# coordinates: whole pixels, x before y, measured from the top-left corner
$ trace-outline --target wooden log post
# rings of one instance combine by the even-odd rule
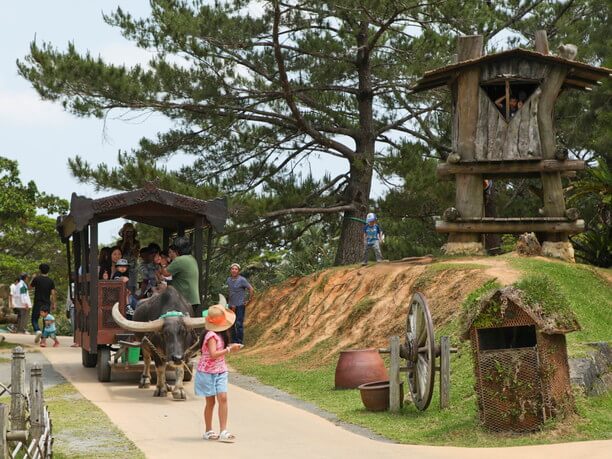
[[[8,406],[4,404],[0,404],[0,457],[5,458],[9,458],[9,450],[7,437],[7,433],[9,426],[9,411]]]
[[[11,376],[11,399],[10,422],[10,430],[26,430],[26,416],[27,404],[25,388],[25,352],[21,346],[18,346],[13,349],[12,355]]]
[[[34,364],[31,369],[30,374],[30,392],[29,396],[30,408],[30,435],[32,439],[39,440],[43,433],[45,428],[44,417],[44,403],[43,390],[42,369],[40,364]]]
[[[446,336],[442,336],[440,340],[440,408],[443,409],[450,407],[450,338]]]
[[[479,67],[464,69],[458,76],[455,90],[456,96],[454,106],[454,112],[456,131],[454,135],[456,141],[455,150],[460,157],[462,161],[475,159],[475,144],[478,118],[479,102],[479,83],[480,71]],[[477,174],[458,174],[456,178],[456,207],[462,217],[481,217],[483,210],[483,193],[482,176]],[[477,58],[482,55],[483,47],[483,37],[480,35],[459,37],[457,46],[459,62]],[[481,242],[481,236],[477,234],[463,234],[451,233],[446,248],[448,252],[459,253],[463,244],[476,245]]]
[[[552,66],[548,74],[541,85],[541,91],[538,115],[538,124],[541,140],[542,155],[543,159],[554,159],[557,151],[554,123],[554,105],[557,99],[569,68],[562,66]],[[543,187],[543,203],[544,215],[550,217],[557,217],[564,216],[565,210],[565,204],[560,173],[556,172],[543,172],[541,176]],[[548,49],[548,43],[545,31],[537,31],[535,49],[541,52]],[[572,60],[576,54],[576,48],[572,44],[559,47],[561,57]],[[564,242],[568,241],[567,233],[546,233],[545,240],[551,242]]]
[[[547,38],[547,34],[546,30],[537,30],[535,33],[535,50],[542,54],[549,54],[549,47]]]
[[[401,403],[400,396],[400,340],[399,336],[391,336],[389,341],[390,343],[390,358],[389,381],[389,410],[392,412],[399,412]]]

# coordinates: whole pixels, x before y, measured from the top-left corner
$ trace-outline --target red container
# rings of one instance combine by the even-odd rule
[[[377,349],[356,349],[341,351],[335,373],[335,389],[350,389],[357,388],[359,385],[375,381],[388,380],[388,373],[383,361]]]
[[[390,387],[388,379],[383,381],[376,381],[360,385],[359,388],[362,401],[365,407],[369,411],[385,411],[389,409],[390,403]],[[403,382],[400,382],[400,408],[403,404],[403,400],[404,396],[403,391]]]

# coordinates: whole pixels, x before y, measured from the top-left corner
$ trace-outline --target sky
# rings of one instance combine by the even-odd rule
[[[34,181],[40,190],[69,200],[73,192],[93,198],[111,195],[113,191],[96,192],[93,185],[78,183],[68,170],[68,159],[78,155],[93,165],[104,162],[110,166],[117,165],[117,152],[134,148],[142,137],[152,137],[170,127],[170,122],[161,115],[154,115],[131,122],[111,117],[104,120],[92,118],[79,118],[63,110],[60,104],[42,100],[27,80],[18,75],[16,61],[28,55],[31,41],[46,42],[63,51],[69,42],[73,42],[79,52],[89,51],[94,56],[100,56],[107,62],[130,65],[147,62],[152,55],[122,37],[118,29],[107,25],[102,18],[102,13],[110,13],[119,6],[138,17],[146,17],[150,11],[148,1],[90,0],[56,0],[50,1],[20,0],[12,2],[3,2],[0,20],[0,80],[0,155],[19,161],[22,182]],[[115,220],[99,225],[99,243],[108,244],[115,238],[123,221]],[[346,165],[339,160],[331,168],[344,172]],[[384,188],[377,184],[374,193],[381,194]],[[325,172],[312,169],[315,177]],[[329,169],[330,161],[326,159],[325,168]]]
[[[0,155],[19,161],[22,182],[34,181],[40,190],[69,200],[73,192],[90,197],[100,197],[114,193],[108,190],[96,193],[92,185],[78,183],[70,174],[67,163],[69,158],[79,155],[93,164],[104,162],[110,165],[116,164],[118,150],[128,150],[137,145],[139,138],[152,136],[170,125],[160,114],[133,123],[111,118],[106,120],[78,118],[64,111],[60,104],[42,101],[29,82],[17,74],[16,59],[22,59],[28,54],[30,43],[35,39],[38,43],[49,42],[63,51],[72,40],[80,51],[88,50],[110,62],[131,64],[148,61],[150,55],[123,38],[117,29],[109,26],[102,20],[102,12],[109,13],[119,5],[138,16],[146,16],[149,10],[147,1],[56,0],[48,1],[19,0],[12,2],[2,2],[2,13],[0,17],[0,126]],[[112,241],[122,224],[119,219],[100,225],[100,240],[104,243]]]
[[[22,182],[33,180],[40,190],[69,200],[73,192],[93,198],[111,195],[112,191],[96,192],[93,185],[78,183],[68,170],[68,159],[78,155],[95,165],[103,162],[111,166],[117,165],[117,152],[135,147],[141,137],[152,137],[171,126],[161,114],[130,121],[110,117],[105,120],[90,118],[79,118],[63,110],[60,104],[41,100],[28,81],[17,74],[16,59],[22,59],[28,54],[30,43],[35,40],[39,43],[48,42],[63,51],[73,41],[80,52],[90,51],[94,56],[100,55],[107,62],[130,65],[147,62],[151,56],[148,52],[138,48],[120,35],[119,30],[104,23],[101,12],[110,13],[119,6],[136,16],[146,17],[150,9],[146,0],[56,0],[50,1],[21,0],[3,3],[0,19],[0,130],[0,155],[19,161]],[[100,225],[100,243],[112,242],[123,222],[116,220]],[[380,196],[386,190],[379,181],[373,184],[373,197]],[[324,167],[344,172],[345,163],[331,164],[327,159]],[[313,163],[313,175],[322,174]]]

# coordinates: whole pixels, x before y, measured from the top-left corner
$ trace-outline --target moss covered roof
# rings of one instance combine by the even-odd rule
[[[461,339],[469,339],[470,330],[485,310],[490,314],[493,310],[502,321],[509,304],[513,304],[527,313],[534,321],[539,331],[548,334],[564,334],[581,329],[576,317],[565,297],[561,295],[551,298],[546,293],[538,294],[531,290],[534,284],[538,285],[542,282],[549,282],[545,279],[529,279],[525,282],[520,282],[515,286],[510,286],[487,291],[477,300],[465,306],[461,319]],[[494,304],[496,308],[487,308]],[[557,300],[551,303],[551,299]],[[524,289],[518,288],[523,285]]]

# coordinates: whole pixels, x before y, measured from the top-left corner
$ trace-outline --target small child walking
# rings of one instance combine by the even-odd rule
[[[207,397],[204,412],[205,432],[203,438],[207,440],[217,440],[230,443],[235,440],[235,436],[227,430],[228,408],[227,392],[228,388],[228,371],[224,356],[231,352],[239,350],[242,346],[236,343],[230,344],[228,331],[234,324],[236,317],[232,311],[220,305],[209,307],[205,325],[206,330],[201,350],[201,357],[198,363],[194,386],[195,395]],[[217,434],[212,427],[212,421],[215,402],[218,402],[218,413],[221,433]]]
[[[377,216],[373,213],[368,213],[366,219],[366,223],[364,226],[364,260],[362,263],[364,266],[368,264],[368,259],[369,251],[373,249],[377,262],[383,261],[380,245],[384,238],[383,233],[377,222]]]
[[[51,338],[54,342],[53,347],[58,347],[60,344],[58,338],[57,340],[56,331],[55,318],[51,315],[49,311],[45,309],[41,309],[41,315],[43,319],[44,325],[42,336],[40,344],[41,347],[46,347],[46,339]]]

